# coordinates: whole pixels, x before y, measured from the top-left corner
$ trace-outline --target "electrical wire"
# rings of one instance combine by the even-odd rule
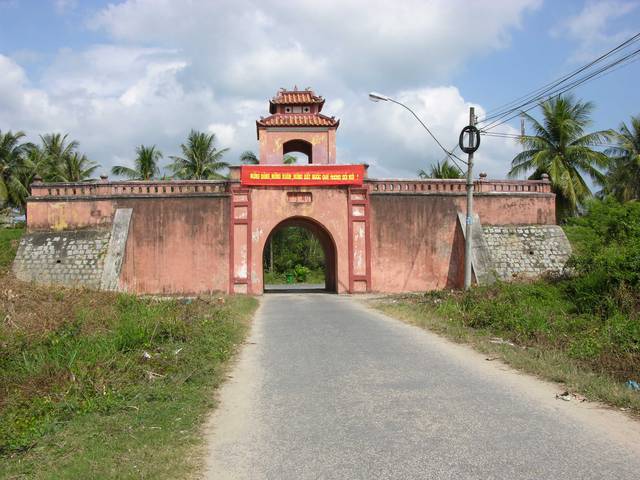
[[[487,125],[482,127],[482,131],[487,131],[508,122],[516,117],[537,107],[539,103],[555,96],[559,96],[589,81],[599,78],[634,62],[640,60],[640,48],[624,57],[602,67],[594,72],[588,74],[583,77],[576,80],[567,85],[548,92],[545,96],[541,96],[507,112]],[[528,105],[528,108],[522,109]]]
[[[485,123],[490,120],[511,112],[536,99],[570,79],[578,75],[584,71],[609,57],[615,53],[623,49],[640,40],[640,33],[637,33],[628,39],[599,57],[585,65],[551,82],[550,82],[535,90],[501,106],[487,112],[484,117],[478,123]]]
[[[640,55],[640,48],[618,57],[606,64],[581,76],[577,76],[617,52],[621,53],[626,48],[640,40],[640,32],[586,65],[564,76],[537,89],[530,93],[493,110],[493,114],[485,116],[478,124],[486,123],[481,129],[486,131],[504,123],[518,116],[520,112],[513,115],[515,111],[527,111],[537,106],[541,101],[563,93],[587,82],[601,77],[638,60]],[[517,100],[525,100],[516,106]],[[523,110],[523,108],[533,104],[530,108]],[[566,81],[575,78],[570,83]]]

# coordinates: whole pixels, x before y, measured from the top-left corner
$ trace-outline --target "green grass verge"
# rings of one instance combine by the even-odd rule
[[[0,273],[9,268],[15,256],[18,242],[24,231],[22,228],[0,228]]]
[[[618,315],[603,320],[599,317],[576,312],[563,290],[562,283],[540,281],[532,283],[497,284],[489,287],[474,288],[470,293],[452,292],[437,292],[425,294],[389,296],[372,302],[375,307],[392,316],[442,335],[457,342],[469,344],[493,358],[501,359],[513,367],[551,381],[563,383],[570,391],[581,394],[591,400],[602,402],[640,414],[640,394],[625,387],[624,382],[629,379],[638,380],[640,360],[640,333],[638,320]],[[496,336],[514,345],[491,343]]]
[[[136,478],[172,479],[193,477],[198,474],[202,441],[201,426],[215,404],[214,390],[223,381],[229,361],[248,331],[249,320],[257,305],[257,300],[250,297],[207,296],[188,301],[143,298],[127,295],[58,288],[46,288],[22,283],[5,274],[0,276],[0,369],[0,478],[21,479]],[[5,249],[2,259],[12,257]]]

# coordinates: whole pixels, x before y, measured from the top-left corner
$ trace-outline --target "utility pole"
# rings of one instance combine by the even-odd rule
[[[473,158],[474,154],[472,150],[468,155],[467,170],[466,192],[467,196],[466,224],[465,229],[466,233],[465,240],[465,253],[464,276],[464,289],[467,290],[471,288],[472,272],[472,263],[471,259],[472,253],[472,237],[473,215],[473,192],[474,188],[473,181]],[[474,107],[470,107],[469,116],[469,125],[475,127],[476,120]],[[473,150],[475,138],[472,132],[469,133],[469,148]]]

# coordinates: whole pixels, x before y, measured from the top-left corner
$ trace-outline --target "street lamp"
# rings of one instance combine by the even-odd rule
[[[461,161],[467,165],[466,186],[467,200],[465,234],[465,251],[464,274],[464,287],[466,291],[471,287],[472,268],[471,260],[472,250],[472,235],[473,213],[473,182],[472,178],[474,142],[473,135],[469,135],[469,156],[467,162]],[[372,91],[369,95],[369,99],[374,102],[387,101],[400,105],[410,112],[418,121],[440,147],[451,158],[451,153],[441,144],[429,129],[413,110],[406,105],[388,96]],[[475,128],[475,117],[474,108],[470,106],[470,126]]]

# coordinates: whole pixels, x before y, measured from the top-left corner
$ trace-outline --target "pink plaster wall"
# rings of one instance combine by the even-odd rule
[[[114,214],[114,202],[110,200],[88,200],[84,201],[30,201],[27,205],[27,226],[29,231],[42,230],[66,230],[101,227],[110,225]]]
[[[263,289],[263,269],[262,264],[264,247],[268,237],[275,227],[282,221],[292,217],[298,217],[311,219],[323,227],[332,238],[336,248],[337,260],[336,288],[339,294],[348,291],[349,285],[348,244],[348,217],[347,190],[343,188],[290,188],[260,187],[251,189],[252,219],[252,242],[251,283],[253,293],[261,293]],[[287,193],[292,191],[310,192],[312,196],[312,201],[307,203],[295,203],[288,200]]]
[[[260,163],[267,164],[282,164],[283,155],[283,144],[291,140],[301,139],[312,143],[312,156],[313,164],[332,164],[336,163],[335,129],[331,128],[321,131],[281,131],[265,128],[259,128],[259,155]]]
[[[217,291],[227,291],[228,285],[229,259],[228,255],[229,201],[227,197],[208,198],[180,198],[130,199],[118,201],[118,208],[134,208],[120,279],[121,288],[136,293],[190,294]]]
[[[371,206],[372,290],[386,292],[419,291],[460,287],[462,278],[462,265],[464,253],[462,232],[457,226],[457,211],[466,212],[465,196],[459,195],[406,195],[380,194],[370,196]],[[483,225],[534,224],[555,224],[554,196],[550,194],[522,195],[480,194],[475,197],[474,208]]]

